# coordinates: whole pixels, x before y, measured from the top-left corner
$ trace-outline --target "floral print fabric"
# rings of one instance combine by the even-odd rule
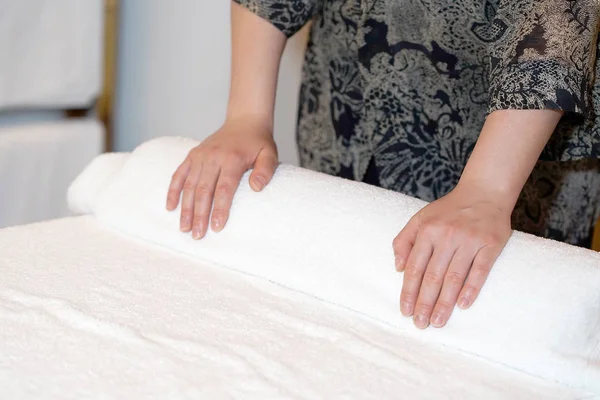
[[[311,34],[304,64],[297,132],[301,163],[304,167],[360,181],[371,163],[377,167],[380,186],[431,201],[437,199],[454,188],[473,148],[488,113],[505,109],[561,109],[565,114],[530,178],[514,212],[513,221],[515,229],[587,246],[600,206],[600,81],[600,65],[597,61],[600,20],[600,2],[593,0],[234,0],[269,21],[289,37],[312,19]]]

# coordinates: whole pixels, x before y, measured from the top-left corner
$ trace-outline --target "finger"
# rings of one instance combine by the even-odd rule
[[[476,253],[476,249],[471,250],[459,248],[454,254],[444,278],[442,288],[438,299],[434,308],[432,316],[430,320],[432,325],[437,328],[442,327],[447,323],[452,313],[457,302],[458,296],[465,283],[469,271]]]
[[[227,222],[234,195],[239,185],[239,183],[245,171],[243,167],[240,165],[221,171],[215,191],[214,198],[214,202],[211,220],[212,231],[218,232],[222,230]]]
[[[433,247],[430,241],[426,239],[417,237],[415,244],[412,249],[406,263],[406,267],[404,271],[403,280],[403,284],[400,299],[400,305],[401,311],[404,316],[412,316],[414,308],[419,292],[424,272],[433,252]]]
[[[173,175],[170,184],[167,196],[167,201],[166,206],[167,210],[172,211],[176,209],[178,204],[179,204],[181,192],[183,188],[184,183],[190,171],[191,167],[191,163],[187,157],[183,163],[179,166]]]
[[[411,218],[404,228],[400,232],[395,238],[393,242],[393,246],[395,259],[395,267],[398,272],[403,272],[408,258],[414,245],[419,229],[419,227],[417,216]]]
[[[424,273],[415,308],[414,315],[414,322],[417,327],[421,329],[425,329],[429,325],[431,316],[435,305],[438,299],[444,280],[445,275],[454,254],[455,248],[447,246],[439,246],[434,249],[431,259],[428,264]]]
[[[189,232],[192,228],[192,222],[194,211],[194,192],[202,170],[202,166],[196,163],[191,168],[183,185],[183,191],[181,203],[180,230],[183,232]]]
[[[255,161],[253,171],[250,177],[250,186],[255,191],[261,191],[270,181],[278,165],[278,160],[277,153],[272,150],[270,150],[263,148],[259,153]]]
[[[192,235],[193,238],[198,240],[205,236],[208,229],[208,221],[213,202],[215,188],[218,178],[219,178],[220,168],[217,163],[210,162],[204,164],[200,178],[196,186],[194,204],[194,213]]]
[[[464,286],[459,295],[458,306],[462,309],[468,308],[474,303],[487,279],[492,268],[502,249],[498,247],[490,246],[485,246],[479,250],[475,257],[471,268],[469,272]]]

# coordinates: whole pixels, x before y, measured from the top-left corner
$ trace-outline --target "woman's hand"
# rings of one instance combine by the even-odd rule
[[[251,118],[240,118],[225,122],[224,126],[191,151],[173,175],[167,198],[167,209],[171,211],[176,209],[181,197],[180,229],[184,232],[191,232],[194,239],[201,239],[207,232],[210,217],[213,231],[221,231],[227,221],[234,194],[244,173],[249,169],[254,168],[250,178],[250,185],[254,191],[261,191],[270,180],[278,164],[277,149],[269,126]]]
[[[397,270],[404,273],[403,286],[400,298],[400,308],[403,315],[412,316],[417,327],[423,330],[430,324],[436,327],[443,327],[451,315],[456,304],[463,309],[472,305],[481,289],[494,263],[511,235],[511,218],[512,207],[501,204],[493,193],[489,195],[479,188],[459,184],[456,189],[444,197],[428,205],[413,217],[393,242]]]
[[[414,216],[393,242],[397,271],[404,271],[404,281],[400,301],[401,312],[406,316],[413,316],[416,327],[423,329],[430,324],[439,328],[446,324],[456,304],[462,308],[469,308],[476,299],[494,263],[511,235],[511,214],[519,195],[541,152],[562,116],[561,112],[553,110],[502,110],[491,113],[487,118],[476,145],[456,187],[451,193],[425,207]]]
[[[262,190],[271,178],[278,163],[277,151],[273,138],[273,115],[278,71],[282,53],[286,42],[286,36],[272,24],[233,1],[231,7],[231,31],[232,45],[231,80],[226,122],[223,127],[190,152],[173,176],[167,199],[167,209],[172,210],[176,209],[181,196],[181,212],[180,229],[185,232],[191,231],[194,238],[199,239],[206,235],[210,217],[213,231],[220,231],[226,223],[234,194],[244,173],[254,166],[249,185],[256,191]]]

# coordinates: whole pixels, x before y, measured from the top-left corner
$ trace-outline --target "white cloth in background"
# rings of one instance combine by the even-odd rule
[[[91,105],[101,88],[102,74],[104,0],[0,0],[0,108],[85,108]]]
[[[409,320],[401,317],[398,308],[401,275],[394,271],[391,244],[393,238],[409,219],[425,203],[397,193],[288,166],[280,166],[273,180],[263,192],[255,193],[249,187],[246,175],[236,195],[228,225],[220,234],[211,233],[199,243],[178,231],[178,213],[165,211],[166,192],[172,173],[197,141],[162,137],[142,145],[123,164],[123,155],[116,158],[122,169],[116,173],[109,160],[101,156],[71,185],[69,197],[73,210],[92,210],[100,222],[119,231],[192,257],[265,279],[394,326],[403,337],[424,340],[431,344],[440,344],[556,382],[600,393],[600,254],[590,251],[516,232],[498,261],[477,303],[468,311],[457,310],[445,328],[418,331]],[[98,182],[100,195],[90,197],[84,194]]]
[[[95,157],[101,153],[104,142],[104,129],[98,121],[90,119],[60,121],[0,128],[0,227],[15,225],[70,215],[66,199],[67,188],[80,171]]]
[[[431,344],[428,339],[408,336],[351,312],[265,281],[218,267],[138,241],[102,227],[94,217],[86,216],[0,230],[0,399],[162,399],[375,399],[436,399],[484,400],[528,399],[561,400],[592,399],[585,394]]]

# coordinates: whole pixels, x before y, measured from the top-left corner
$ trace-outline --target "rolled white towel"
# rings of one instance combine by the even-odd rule
[[[98,156],[86,167],[85,172],[79,175],[70,185],[67,194],[67,198],[69,207],[74,213],[81,214],[92,214],[95,206],[96,199],[115,178],[115,175],[121,171],[121,170],[131,154],[122,152],[124,153],[105,153]]]
[[[551,380],[600,393],[600,254],[576,247],[515,232],[497,262],[477,302],[467,311],[457,310],[445,328],[420,331],[400,315],[398,304],[402,276],[395,271],[391,242],[403,226],[425,203],[398,193],[281,164],[269,185],[260,194],[252,191],[245,175],[236,194],[227,226],[221,233],[209,232],[203,240],[195,241],[187,234],[179,232],[179,211],[165,211],[166,194],[172,173],[197,142],[185,139],[161,138],[145,143],[135,150],[117,173],[106,173],[103,168],[112,170],[113,166],[92,163],[79,179],[89,184],[72,186],[70,193],[73,210],[93,212],[100,221],[119,231],[194,257],[262,278],[354,311],[381,322],[397,326],[400,334],[417,336],[431,342],[447,346]],[[92,188],[91,182],[98,182],[99,189]],[[103,184],[110,174],[110,184]]]

